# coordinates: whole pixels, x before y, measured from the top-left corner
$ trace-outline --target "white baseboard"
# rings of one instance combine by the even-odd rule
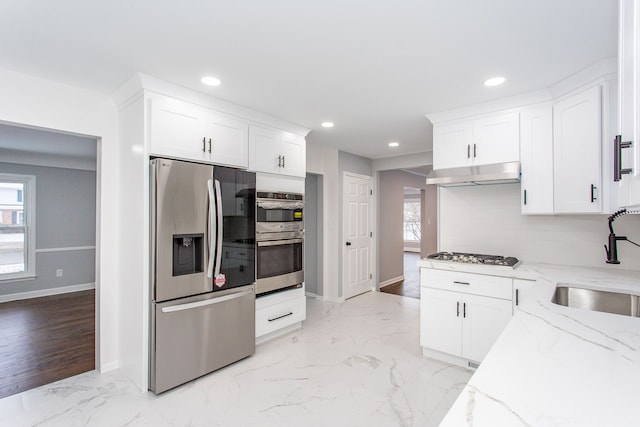
[[[119,362],[117,361],[112,361],[114,362],[103,363],[99,368],[99,372],[102,373],[106,373],[115,370],[119,368]]]
[[[379,288],[383,288],[384,287],[404,280],[404,275],[402,275],[395,278],[390,279],[379,283]]]
[[[95,283],[86,283],[88,284],[83,284],[54,288],[16,293],[4,295],[0,295],[0,303],[21,300],[55,295],[88,290],[95,289]]]
[[[407,247],[405,247],[403,248],[404,252],[408,252],[419,253],[421,252],[421,249],[419,248]]]

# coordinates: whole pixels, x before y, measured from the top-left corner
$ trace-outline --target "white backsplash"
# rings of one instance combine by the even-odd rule
[[[618,242],[618,258],[622,263],[614,266],[605,263],[606,256],[604,248],[608,236],[607,215],[520,215],[520,184],[502,184],[494,185],[447,188],[440,188],[439,207],[439,250],[490,254],[516,257],[525,262],[536,262],[564,265],[611,268],[629,270],[640,270],[640,248],[623,241]],[[640,215],[625,215],[615,220],[614,229],[617,236],[626,236],[633,241],[640,242]]]

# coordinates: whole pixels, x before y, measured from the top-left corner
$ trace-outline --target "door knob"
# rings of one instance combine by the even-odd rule
[[[351,246],[351,242],[348,242],[347,240],[346,245],[347,246]]]

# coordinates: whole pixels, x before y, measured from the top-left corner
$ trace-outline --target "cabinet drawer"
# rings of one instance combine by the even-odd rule
[[[271,305],[267,307],[261,308],[256,311],[256,337],[259,337],[295,323],[305,320],[306,316],[306,299],[303,295],[302,297]]]
[[[445,290],[493,297],[508,300],[512,300],[512,278],[492,276],[461,272],[448,271],[426,268],[421,268],[420,283],[422,287],[426,287]]]

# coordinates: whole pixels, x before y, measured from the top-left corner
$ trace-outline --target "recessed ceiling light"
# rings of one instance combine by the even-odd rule
[[[326,122],[322,122],[321,126],[325,128],[330,128],[334,127],[334,123],[332,122],[328,122],[328,121]]]
[[[201,80],[203,84],[210,86],[218,86],[221,84],[221,80],[215,77],[210,76],[206,76],[201,79]]]
[[[391,142],[387,145],[390,147],[398,147],[399,145],[399,143],[397,142]]]
[[[497,77],[491,78],[484,81],[484,85],[490,87],[497,86],[502,84],[506,81],[505,77],[499,76]]]

